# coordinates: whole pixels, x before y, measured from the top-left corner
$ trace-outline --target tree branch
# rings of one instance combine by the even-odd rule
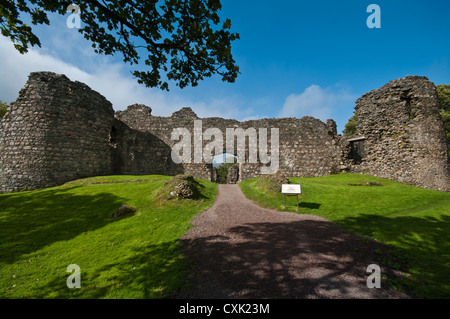
[[[109,9],[105,6],[100,3],[96,0],[87,0],[85,1],[95,6],[101,10],[104,13],[114,18],[114,19],[127,27],[142,39],[155,48],[160,49],[178,49],[181,45],[177,43],[177,44],[156,43],[149,37],[144,34],[141,30],[119,15],[115,12]]]

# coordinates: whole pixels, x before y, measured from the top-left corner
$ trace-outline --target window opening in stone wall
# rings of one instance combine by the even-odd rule
[[[356,166],[362,163],[365,156],[366,156],[365,149],[365,138],[357,138],[355,139],[349,140],[351,149],[351,150],[350,156]]]
[[[109,145],[114,148],[117,148],[118,132],[116,127],[112,126],[109,136]]]
[[[120,152],[118,145],[119,139],[119,133],[116,127],[112,126],[109,136],[109,144],[111,152],[111,170],[113,175],[119,175],[123,172],[121,170],[122,164],[122,160]]]

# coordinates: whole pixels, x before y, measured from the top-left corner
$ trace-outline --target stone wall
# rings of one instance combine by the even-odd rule
[[[361,164],[352,166],[352,171],[391,179],[422,187],[445,191],[450,191],[450,176],[448,155],[444,124],[439,114],[435,85],[425,77],[409,76],[404,78],[392,81],[380,88],[367,93],[357,100],[355,109],[359,120],[356,136],[362,138],[364,152]]]
[[[1,191],[6,192],[54,186],[74,179],[110,173],[110,150],[108,144],[108,137],[113,119],[114,112],[111,104],[105,98],[82,83],[70,81],[67,77],[48,72],[30,73],[28,82],[20,92],[17,100],[11,104],[2,120],[2,129],[0,133],[0,160],[2,172],[0,179]]]
[[[111,174],[116,175],[147,175],[151,174],[168,175],[175,175],[184,173],[184,169],[181,165],[177,165],[171,161],[171,150],[169,146],[161,140],[152,134],[131,129],[128,125],[114,118],[114,120],[111,130],[109,143],[111,148]]]
[[[190,174],[212,180],[212,171],[207,164],[194,164],[194,152],[199,149],[203,149],[212,141],[204,139],[198,146],[194,145],[194,121],[201,121],[201,127],[200,134],[211,128],[219,129],[223,137],[223,147],[220,152],[215,155],[226,153],[226,144],[227,128],[241,128],[245,130],[255,128],[259,142],[259,128],[267,128],[268,147],[267,155],[271,155],[271,128],[279,128],[279,171],[288,174],[293,177],[301,176],[308,177],[321,176],[341,172],[343,164],[343,155],[341,145],[343,138],[337,134],[336,124],[332,119],[326,124],[312,117],[275,119],[265,119],[240,122],[232,119],[214,118],[200,118],[189,108],[184,108],[176,112],[170,117],[151,116],[151,108],[144,105],[131,105],[124,111],[116,112],[116,118],[138,131],[152,133],[172,148],[180,140],[171,140],[171,132],[177,128],[187,128],[191,134],[191,164],[188,165]],[[249,162],[249,150],[251,146],[247,138],[245,145],[245,162],[241,163],[239,173],[240,181],[261,175],[261,163],[255,163]],[[235,144],[234,155],[239,155],[237,138]],[[257,153],[259,154],[259,148],[256,144]]]
[[[392,179],[427,188],[450,191],[449,166],[444,127],[438,113],[435,87],[428,79],[421,77],[408,77],[394,81],[361,97],[356,103],[359,124],[357,134],[350,139],[337,134],[336,123],[330,119],[325,123],[312,117],[252,120],[243,122],[220,118],[200,118],[189,108],[183,108],[168,117],[153,116],[151,108],[140,104],[131,105],[124,111],[114,112],[111,105],[105,98],[82,83],[70,81],[67,77],[49,72],[30,73],[29,79],[16,102],[12,103],[0,124],[0,192],[9,192],[53,186],[75,179],[99,175],[129,174],[133,175],[152,174],[172,175],[185,174],[209,180],[215,180],[217,174],[211,164],[204,161],[197,163],[199,156],[212,141],[202,135],[209,129],[216,129],[224,139],[214,154],[227,153],[227,134],[230,129],[242,129],[251,134],[253,129],[259,141],[264,132],[259,129],[266,129],[268,156],[272,155],[271,145],[275,140],[270,129],[279,129],[279,160],[278,173],[292,177],[315,177],[349,171],[363,173]],[[239,156],[239,181],[262,175],[261,168],[268,165],[260,162],[259,143],[251,144],[247,138],[242,154],[236,138],[232,153]],[[171,135],[178,128],[186,129],[190,137],[190,163],[175,163],[172,159],[172,149],[180,142]],[[249,154],[253,147],[258,155],[256,164],[249,161]]]

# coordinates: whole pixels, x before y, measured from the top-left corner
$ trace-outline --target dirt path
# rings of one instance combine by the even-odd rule
[[[192,288],[179,294],[174,298],[341,298],[406,298],[408,297],[388,288],[387,283],[382,280],[380,289],[369,289],[366,284],[367,277],[371,274],[366,272],[368,265],[376,263],[380,256],[373,251],[378,248],[385,251],[385,247],[379,244],[343,231],[334,224],[316,216],[282,212],[262,208],[245,198],[238,185],[219,185],[219,194],[214,206],[197,216],[193,222],[194,227],[188,231],[182,241],[183,253],[194,261],[194,283]],[[382,266],[382,274],[390,271]]]

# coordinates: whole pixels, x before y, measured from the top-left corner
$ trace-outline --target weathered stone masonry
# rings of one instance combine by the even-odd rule
[[[42,72],[31,74],[27,83],[20,93],[16,102],[12,103],[2,121],[2,129],[0,133],[1,174],[0,179],[2,192],[18,191],[58,185],[67,181],[83,177],[108,174],[111,172],[108,139],[108,135],[114,119],[114,114],[111,103],[82,83],[72,82],[65,76]]]
[[[1,122],[0,131],[0,192],[11,192],[59,185],[71,180],[98,175],[139,174],[161,174],[165,175],[188,174],[210,180],[214,180],[214,170],[211,164],[175,164],[170,157],[172,148],[178,141],[170,140],[173,128],[188,128],[193,135],[194,121],[199,119],[191,109],[184,108],[169,117],[152,116],[150,107],[137,104],[129,106],[127,110],[114,113],[112,106],[105,98],[82,83],[70,81],[67,77],[49,72],[36,72],[30,74],[28,82],[20,92],[18,98],[9,108]],[[268,128],[279,128],[280,154],[279,172],[291,176],[315,177],[342,172],[360,172],[410,183],[417,186],[450,192],[449,162],[443,124],[438,114],[435,86],[424,77],[408,77],[392,81],[383,87],[366,94],[357,101],[356,108],[359,120],[358,133],[350,139],[338,135],[335,122],[329,119],[326,124],[312,117],[256,120],[243,122],[219,118],[201,118],[203,131],[209,128],[218,128],[225,134],[227,128]],[[259,175],[261,163],[250,164],[246,155],[246,162],[238,164],[240,181]],[[249,145],[247,141],[246,150],[248,155]],[[203,141],[203,146],[211,141]]]
[[[424,77],[410,76],[392,81],[379,89],[371,91],[357,100],[355,110],[359,120],[356,136],[363,137],[364,156],[361,164],[352,166],[353,171],[396,180],[418,186],[439,190],[450,191],[449,164],[448,152],[444,124],[439,114],[437,95],[434,84]]]
[[[325,175],[339,171],[340,163],[342,156],[342,151],[339,145],[341,139],[336,133],[336,125],[333,120],[327,125],[313,117],[304,117],[300,119],[293,118],[279,119],[266,119],[241,122],[234,120],[218,118],[201,118],[203,131],[209,128],[218,128],[223,134],[224,142],[222,152],[226,152],[225,134],[227,128],[241,128],[245,130],[252,128],[268,128],[268,136],[270,141],[270,128],[279,128],[280,154],[280,160],[279,169],[281,173],[285,173],[291,176],[305,176],[309,177]],[[194,121],[199,119],[195,113],[189,108],[184,108],[169,117],[150,116],[151,109],[143,105],[132,105],[125,111],[116,112],[117,119],[125,123],[130,127],[138,131],[150,133],[157,137],[172,148],[178,141],[171,140],[171,132],[177,128],[188,128],[191,133],[194,128]],[[253,164],[248,162],[249,145],[248,140],[245,144],[246,148],[246,163],[240,164],[239,173],[240,181],[260,175],[260,164]],[[187,173],[206,179],[211,179],[211,167],[206,164],[184,164],[183,170]],[[167,153],[160,152],[162,158],[165,162],[167,155],[170,160],[170,150]],[[203,140],[203,147],[211,141]],[[192,153],[194,153],[194,146],[192,142]],[[271,144],[267,143],[270,152]],[[238,146],[236,140],[234,148]],[[234,153],[238,154],[236,148]]]

